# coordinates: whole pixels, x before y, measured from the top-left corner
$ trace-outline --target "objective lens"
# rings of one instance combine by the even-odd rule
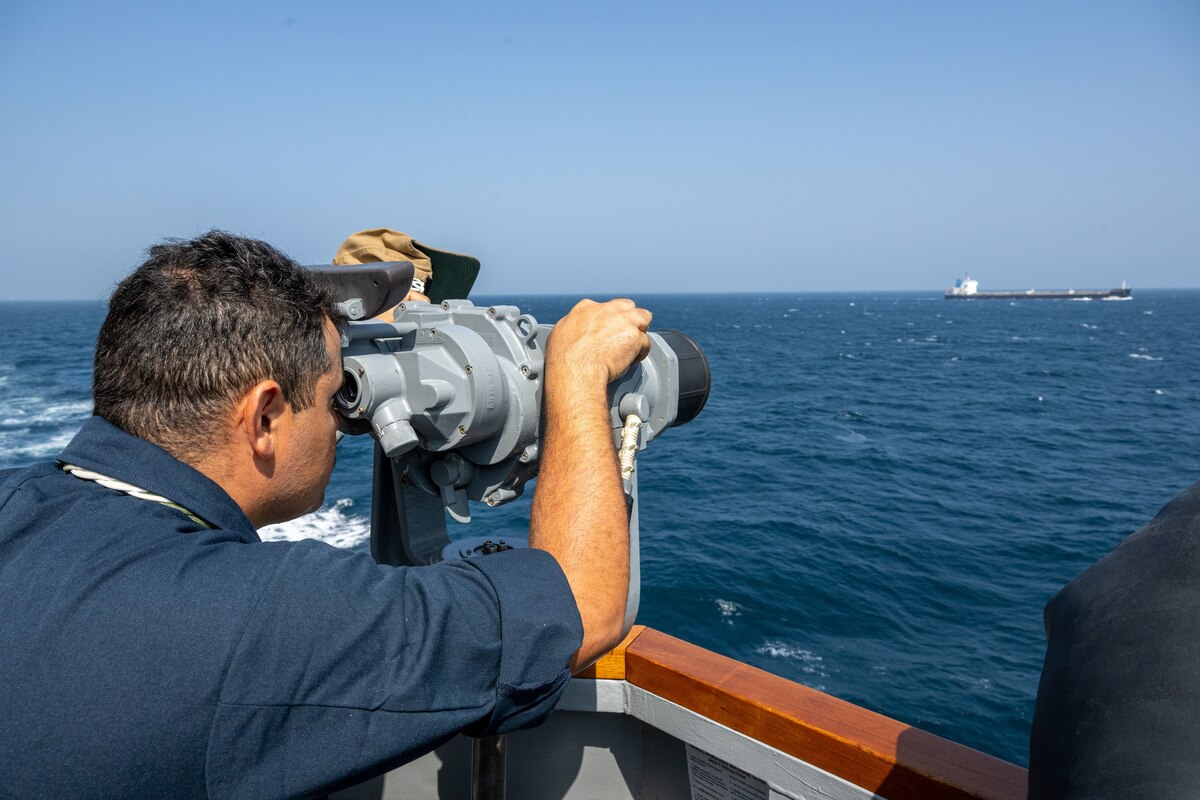
[[[679,377],[679,393],[677,413],[672,427],[682,425],[694,419],[701,411],[707,400],[711,386],[711,373],[706,357],[698,345],[688,336],[680,331],[670,330],[655,331],[675,354],[678,361]]]

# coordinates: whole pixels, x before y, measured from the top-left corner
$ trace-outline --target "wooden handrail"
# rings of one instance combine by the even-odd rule
[[[1025,769],[675,638],[652,629],[635,629],[618,650],[596,663],[594,677],[620,677],[637,686],[891,800],[918,798],[922,800],[1023,800],[1027,796]]]
[[[625,667],[625,655],[628,647],[647,627],[643,625],[634,625],[623,641],[614,649],[604,655],[591,665],[574,676],[579,678],[619,680],[626,678]]]

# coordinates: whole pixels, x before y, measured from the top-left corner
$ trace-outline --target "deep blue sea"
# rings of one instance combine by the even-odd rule
[[[639,622],[1023,765],[1043,648],[1041,607],[1058,588],[1150,518],[1170,498],[1200,477],[1200,291],[1138,291],[1131,301],[946,301],[934,294],[645,295],[635,298],[655,313],[655,327],[683,329],[704,347],[715,385],[700,418],[653,441],[640,460],[643,597]],[[0,468],[54,457],[89,414],[90,354],[104,308],[94,303],[0,304]],[[323,510],[266,532],[275,537],[317,536],[342,546],[366,547],[370,480],[370,442],[344,441]],[[470,535],[519,535],[527,525],[528,497],[499,509],[477,508]],[[542,322],[553,322],[571,306],[569,297],[503,297],[476,300],[516,304]]]

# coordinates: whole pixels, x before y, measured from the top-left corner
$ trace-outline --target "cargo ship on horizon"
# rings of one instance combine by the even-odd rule
[[[954,286],[947,289],[944,295],[945,299],[996,299],[1007,300],[1030,299],[1107,300],[1132,300],[1131,289],[1124,280],[1121,287],[1108,290],[1060,290],[1040,291],[1033,289],[1022,291],[992,291],[982,292],[978,290],[978,281],[968,275],[963,278],[957,279]]]

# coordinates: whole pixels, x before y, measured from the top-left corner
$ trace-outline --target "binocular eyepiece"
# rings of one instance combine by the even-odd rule
[[[354,373],[348,370],[343,370],[343,381],[341,386],[335,397],[335,401],[341,409],[353,409],[358,407],[360,395],[360,388],[357,378]]]

